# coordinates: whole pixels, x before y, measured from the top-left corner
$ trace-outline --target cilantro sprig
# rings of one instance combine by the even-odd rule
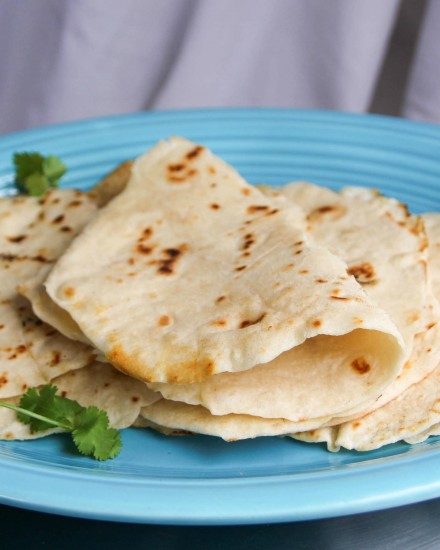
[[[43,194],[51,187],[58,187],[60,178],[66,173],[67,169],[63,162],[56,156],[51,155],[46,157],[37,152],[16,152],[13,156],[13,161],[15,169],[15,182],[17,187],[20,191],[32,196],[39,196]]]
[[[107,413],[94,406],[83,407],[76,401],[57,395],[58,387],[48,384],[39,389],[31,388],[22,396],[18,406],[11,405],[0,401],[0,405],[13,410],[17,413],[17,417],[23,424],[28,424],[33,433],[57,427],[70,432],[75,445],[80,453],[94,458],[101,461],[116,457],[119,453],[122,445],[120,434],[116,429],[110,428]]]

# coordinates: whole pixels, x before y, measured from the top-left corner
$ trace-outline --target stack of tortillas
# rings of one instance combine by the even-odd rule
[[[419,440],[439,430],[440,419],[434,413],[439,386],[438,304],[434,294],[440,291],[440,250],[437,259],[435,242],[440,242],[440,222],[432,215],[427,237],[422,219],[410,215],[400,203],[365,189],[347,189],[339,193],[307,184],[291,184],[278,191],[250,186],[229,166],[205,148],[179,137],[160,143],[133,163],[126,164],[88,194],[67,190],[51,191],[42,198],[4,198],[0,204],[1,266],[4,280],[2,302],[2,342],[0,398],[16,401],[27,388],[53,381],[66,396],[107,409],[113,427],[150,426],[169,434],[182,431],[215,435],[230,440],[272,435],[289,435],[309,441],[327,441],[329,448],[369,449],[398,440]],[[0,434],[7,439],[32,437],[10,411],[0,410]]]

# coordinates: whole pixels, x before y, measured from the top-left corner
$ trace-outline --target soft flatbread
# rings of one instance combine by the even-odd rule
[[[346,264],[308,238],[301,228],[303,215],[285,199],[265,197],[204,147],[176,138],[160,144],[133,164],[131,179],[123,192],[110,202],[87,227],[56,265],[45,284],[52,299],[69,313],[89,340],[118,368],[144,381],[153,382],[193,383],[223,372],[237,373],[271,361],[283,353],[299,353],[299,362],[291,368],[302,372],[303,384],[296,387],[298,407],[291,413],[295,421],[348,412],[364,401],[378,395],[401,371],[403,355],[400,335],[386,314],[369,300],[355,279],[346,274]],[[331,382],[322,400],[304,389],[322,371]],[[324,414],[317,402],[328,399],[329,404]],[[307,363],[303,357],[311,354]]]

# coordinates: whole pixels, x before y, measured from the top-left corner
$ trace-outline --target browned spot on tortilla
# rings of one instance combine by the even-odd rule
[[[246,196],[250,195],[251,194],[251,190],[248,188],[242,188],[241,191],[242,194]]]
[[[320,279],[316,279],[315,282],[322,284],[323,283],[327,283],[328,281],[329,280],[318,278]]]
[[[30,256],[22,256],[13,254],[5,253],[0,253],[0,260],[11,262],[16,261],[20,261],[29,260],[38,262],[43,263],[54,263],[54,260],[47,258],[42,255]]]
[[[346,301],[350,300],[350,298],[348,297],[343,297],[332,295],[331,294],[330,298],[335,300]]]
[[[184,169],[186,165],[182,163],[177,163],[179,164],[172,164],[168,165],[168,170],[172,172],[176,172],[180,171]]]
[[[301,248],[299,251],[298,249],[295,253],[295,255],[299,255],[303,253],[303,251]]]
[[[246,269],[247,266],[245,265],[241,265],[243,266],[240,266],[236,268],[235,267],[235,271],[239,272],[245,269]]]
[[[371,370],[371,366],[370,365],[364,358],[360,357],[353,360],[351,364],[351,368],[356,372],[362,375],[367,373]]]
[[[210,208],[214,210],[217,210],[221,208],[219,204],[215,203],[211,203],[213,204],[210,204]]]
[[[2,387],[8,383],[8,381],[7,374],[5,373],[0,376],[0,387]]]
[[[305,269],[301,270],[298,272],[301,274],[305,274],[309,273],[309,270]]]
[[[265,211],[269,209],[269,206],[265,205],[250,205],[249,207],[248,205],[247,212],[249,214],[253,214],[257,212],[260,212]]]
[[[433,323],[428,323],[430,324],[426,325],[426,329],[429,330],[435,326],[436,326],[437,323],[435,322],[431,322]]]
[[[0,324],[0,330],[4,328],[6,326],[4,324]]]
[[[65,218],[65,215],[63,214],[61,214],[59,215],[53,219],[51,223],[54,224],[58,224],[62,222]]]
[[[204,149],[202,146],[199,145],[197,146],[186,154],[186,158],[189,160],[195,159],[198,156],[202,153]]]
[[[335,204],[331,205],[325,205],[315,209],[305,218],[309,221],[319,221],[325,216],[333,220],[340,218],[346,212],[346,208],[342,205]]]
[[[364,284],[372,282],[374,279],[376,274],[374,268],[371,263],[367,262],[362,262],[364,263],[352,266],[347,269],[348,274],[354,276],[359,283],[364,283]]]
[[[154,250],[154,246],[146,246],[142,244],[138,244],[136,250],[140,253],[146,255],[148,255]]]
[[[131,355],[126,352],[121,344],[115,344],[111,349],[107,355],[107,359],[120,370],[137,378],[146,382],[156,382],[165,380],[171,383],[193,383],[200,382],[215,373],[215,363],[213,359],[206,358],[183,361],[174,360],[176,353],[173,349],[173,356],[165,357],[166,371],[164,379],[160,380],[157,375],[154,369],[147,365],[135,355]],[[175,362],[171,363],[172,359]]]
[[[313,325],[311,326],[318,327],[322,325],[322,321],[320,319],[317,319],[313,320],[311,324]]]
[[[219,303],[226,299],[226,296],[222,295],[218,297],[215,301],[215,303]]]
[[[57,351],[53,351],[52,354],[52,358],[49,364],[51,367],[58,365],[61,361],[61,352]]]
[[[60,229],[61,232],[69,233],[74,231],[73,230],[70,226],[62,226]]]
[[[361,426],[361,422],[355,421],[357,422],[352,423],[352,427],[355,429],[356,429]]]
[[[161,326],[167,326],[170,324],[171,320],[169,316],[167,315],[162,315],[159,319],[158,324]]]
[[[253,238],[251,234],[249,234],[245,236],[245,240],[242,247],[242,250],[246,250],[250,247],[255,243],[255,239]]]
[[[24,345],[20,345],[16,347],[16,351],[18,355],[19,354],[24,353],[27,349],[28,348]]]
[[[68,205],[68,207],[77,207],[83,204],[84,203],[80,200],[72,200]]]
[[[131,400],[133,403],[137,403],[139,401],[139,397],[137,396],[133,396],[132,395]]]
[[[227,321],[223,319],[219,319],[212,322],[211,325],[216,326],[223,327],[227,325]]]
[[[25,234],[21,235],[8,237],[6,237],[8,241],[12,242],[13,243],[19,243],[23,241],[23,240],[27,238],[27,235],[23,235]]]
[[[214,175],[215,173],[216,175],[216,171],[215,167],[211,166],[210,167],[209,165],[208,170],[209,173]]]
[[[70,298],[74,296],[75,294],[75,289],[72,287],[68,287],[64,289],[64,294],[65,296]]]
[[[267,313],[264,313],[254,320],[243,320],[239,326],[241,328],[245,328],[249,326],[254,325],[262,321],[266,314]]]
[[[148,227],[143,230],[140,239],[139,237],[139,241],[143,241],[151,237],[153,233],[153,229],[150,227]]]
[[[267,213],[266,216],[267,216],[273,215],[279,212],[279,209],[273,209]]]

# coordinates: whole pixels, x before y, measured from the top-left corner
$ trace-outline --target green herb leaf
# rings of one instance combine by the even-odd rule
[[[17,414],[17,418],[22,422],[29,425],[32,432],[44,431],[55,426],[71,432],[73,440],[80,453],[93,457],[98,460],[104,460],[116,457],[119,453],[122,445],[120,434],[117,430],[109,427],[109,420],[106,412],[93,406],[85,408],[75,401],[55,394],[59,391],[56,386],[48,384],[40,389],[30,388],[22,397],[18,406],[11,405],[0,401],[0,406],[14,410]]]
[[[45,157],[38,153],[32,152],[24,152],[13,154],[13,161],[15,169],[15,181],[16,185],[19,190],[32,196],[39,196],[45,193],[51,187],[57,187],[60,179],[65,173],[67,169],[63,162],[57,157],[52,155]]]
[[[77,416],[76,422],[76,426],[72,434],[75,443],[79,451],[83,454],[93,456],[98,460],[103,460],[117,456],[121,448],[121,441],[119,431],[108,427],[109,423],[107,413],[93,406],[85,409]]]

